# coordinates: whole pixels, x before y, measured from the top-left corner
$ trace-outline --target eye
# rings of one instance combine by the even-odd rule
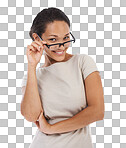
[[[69,36],[66,37],[69,38]]]
[[[52,39],[48,39],[52,41],[52,40],[56,38],[50,38]]]
[[[55,41],[57,40],[55,38],[52,38],[48,40]],[[63,39],[67,38],[66,39],[70,37],[68,36],[67,36]]]

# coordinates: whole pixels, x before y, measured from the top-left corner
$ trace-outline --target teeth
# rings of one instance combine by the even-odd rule
[[[64,53],[62,52],[64,51],[60,52],[56,52],[54,53],[60,54]]]
[[[64,52],[55,52],[58,54],[62,54]]]
[[[55,52],[58,53],[63,53],[61,52]]]

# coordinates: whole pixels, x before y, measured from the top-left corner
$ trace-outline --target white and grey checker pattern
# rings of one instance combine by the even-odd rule
[[[21,83],[23,75],[27,72],[27,65],[26,48],[32,41],[29,36],[29,31],[32,24],[32,21],[38,12],[47,7],[51,7],[51,6],[59,8],[64,11],[71,21],[71,30],[77,41],[67,51],[72,54],[78,53],[82,54],[84,53],[90,55],[95,60],[101,75],[104,90],[105,110],[105,115],[104,120],[95,122],[91,124],[92,137],[94,148],[126,148],[126,0],[54,0],[16,0],[4,0],[0,2],[0,148],[28,148],[37,129],[37,127],[32,123],[24,119],[20,112],[20,104],[22,99],[21,92]],[[42,56],[40,63],[44,63],[44,56]]]

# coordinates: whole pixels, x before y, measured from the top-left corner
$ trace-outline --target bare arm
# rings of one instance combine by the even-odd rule
[[[28,64],[28,69],[27,82],[24,94],[22,98],[21,107],[21,113],[26,119],[27,120],[31,122],[33,122],[37,120],[38,120],[40,114],[42,110],[42,105],[41,103],[39,94],[38,89],[37,83],[36,72],[36,68],[29,65]]]
[[[73,131],[78,129],[83,128],[89,124],[96,121],[101,120],[103,120],[103,114],[100,113],[97,107],[89,106],[83,110],[72,117],[68,119],[58,122],[54,124],[52,124],[51,129],[51,133],[55,134],[56,133],[61,133]]]
[[[87,101],[88,103],[88,107],[83,110],[72,117],[72,118],[61,121],[54,124],[52,124],[51,129],[51,133],[61,133],[68,132],[82,128],[93,122],[100,120],[103,120],[104,116],[104,98],[102,85],[100,76],[98,72],[94,72],[88,76],[85,80],[86,94]]]

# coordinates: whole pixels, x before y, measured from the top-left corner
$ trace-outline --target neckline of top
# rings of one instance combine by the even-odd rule
[[[68,63],[70,61],[78,54],[76,54],[74,55],[68,60],[67,61],[54,63],[49,66],[45,67],[38,67],[41,69],[47,69],[58,64]]]

